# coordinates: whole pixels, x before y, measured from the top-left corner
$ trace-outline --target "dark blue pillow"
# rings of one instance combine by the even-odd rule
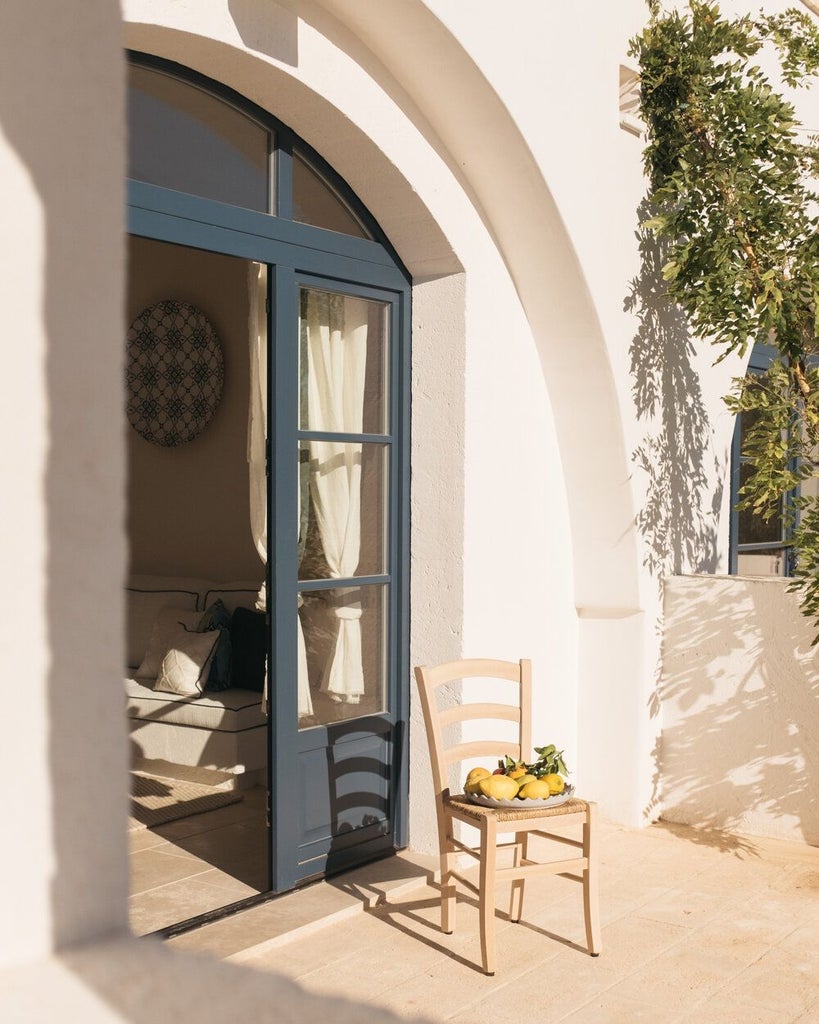
[[[259,612],[239,607],[234,611],[230,625],[230,634],[232,655],[231,666],[231,686],[259,692],[263,691],[266,665],[267,637],[266,616],[264,612]]]
[[[205,632],[218,629],[220,635],[204,689],[206,691],[220,691],[231,687],[231,676],[232,646],[229,628],[231,616],[221,600],[217,599],[214,603],[209,606],[203,614],[197,627],[197,632]]]

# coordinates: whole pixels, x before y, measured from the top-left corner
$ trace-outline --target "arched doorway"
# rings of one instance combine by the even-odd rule
[[[128,227],[141,267],[165,265],[165,301],[190,308],[179,281],[197,279],[211,318],[227,317],[223,299],[232,288],[235,298],[230,328],[246,345],[243,362],[223,363],[225,389],[231,372],[244,376],[245,490],[240,492],[235,461],[226,477],[217,465],[201,469],[194,486],[172,460],[212,437],[219,414],[184,446],[150,425],[168,420],[167,404],[157,413],[157,366],[141,358],[156,342],[156,317],[167,312],[159,301],[132,317],[131,421],[141,435],[131,445],[160,445],[167,487],[183,482],[173,501],[132,484],[132,569],[139,578],[191,577],[178,591],[196,594],[191,611],[208,621],[182,624],[186,631],[220,635],[191,692],[174,691],[159,669],[153,686],[141,679],[129,712],[135,744],[161,734],[167,761],[179,750],[193,768],[211,767],[215,757],[247,760],[258,775],[248,734],[265,735],[269,873],[259,890],[278,892],[406,845],[408,626],[408,457],[409,277],[376,222],[320,156],[277,119],[218,84],[169,62],[133,53],[130,61]],[[135,490],[154,514],[151,526],[135,524]],[[175,343],[170,329],[164,333],[160,386],[168,390],[167,349]],[[176,393],[177,414],[189,420],[193,401]],[[223,633],[231,646],[217,680]],[[135,552],[135,536],[163,537]],[[179,513],[196,486],[201,499]],[[220,547],[236,552],[232,561],[215,556]],[[255,564],[259,588],[250,587]],[[193,720],[207,707],[207,722]]]

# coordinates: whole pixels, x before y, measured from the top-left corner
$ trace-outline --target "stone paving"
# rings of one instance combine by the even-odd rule
[[[580,885],[555,876],[528,881],[523,922],[513,925],[506,916],[508,887],[497,889],[498,972],[491,978],[480,973],[477,907],[469,895],[459,898],[457,928],[452,936],[441,934],[435,884],[405,884],[323,924],[320,920],[239,952],[226,946],[225,955],[257,970],[281,972],[311,993],[336,995],[391,1011],[402,1017],[461,1024],[606,1024],[714,1022],[718,1024],[819,1024],[819,848],[660,824],[638,831],[604,824],[601,851],[602,955],[594,960],[585,953]],[[220,954],[214,935],[206,942],[202,931],[184,937],[184,948]],[[351,888],[344,877],[323,884],[331,905],[339,890]],[[320,903],[322,889],[310,897]],[[356,876],[366,879],[366,866]]]

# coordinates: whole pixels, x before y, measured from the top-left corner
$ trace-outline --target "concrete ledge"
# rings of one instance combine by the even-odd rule
[[[430,882],[437,867],[438,858],[405,852],[319,882],[169,940],[166,945],[180,951],[202,953],[234,963],[240,963],[364,911],[378,906]]]

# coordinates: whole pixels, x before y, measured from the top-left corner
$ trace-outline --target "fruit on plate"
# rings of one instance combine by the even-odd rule
[[[468,774],[464,786],[464,793],[479,793],[478,783],[482,779],[490,776],[490,771],[484,767],[474,767]]]
[[[559,774],[555,773],[550,773],[542,777],[543,782],[547,783],[551,795],[558,795],[564,791],[565,787],[565,782]]]
[[[494,775],[494,774],[479,780],[478,785],[481,793],[485,796],[495,799],[514,799],[518,794],[518,786],[515,780],[505,775]]]
[[[569,773],[563,758],[563,752],[552,745],[534,749],[538,759],[530,764],[507,755],[498,761],[498,767],[492,770],[482,766],[473,768],[467,775],[464,787],[465,794],[488,796],[497,799],[546,799],[564,792],[567,784],[566,777]]]
[[[551,794],[548,782],[543,779],[536,779],[520,788],[518,795],[523,799],[547,799]]]

